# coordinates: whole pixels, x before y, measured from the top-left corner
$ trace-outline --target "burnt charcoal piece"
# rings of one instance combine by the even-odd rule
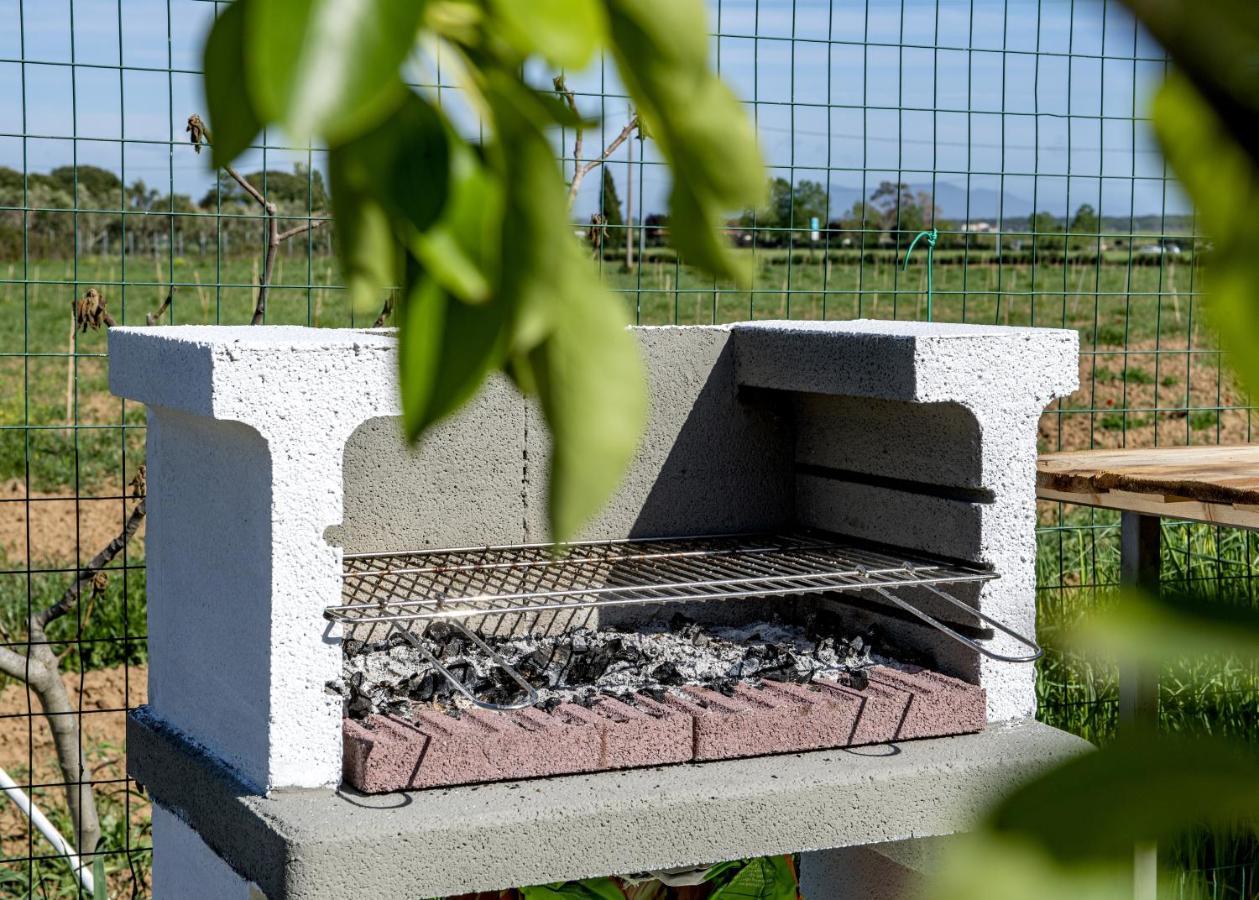
[[[410,645],[407,638],[402,632],[394,632],[389,635],[385,642],[386,647],[390,649]]]
[[[788,651],[784,651],[772,665],[757,672],[758,677],[779,682],[802,683],[809,681],[812,676],[812,669],[808,667],[801,667],[797,658]]]
[[[869,685],[869,675],[863,668],[849,671],[838,673],[836,679],[839,683],[857,690],[865,690]]]
[[[422,702],[429,702],[439,697],[448,696],[454,689],[443,676],[434,671],[429,671],[421,677],[413,676],[410,682],[411,686],[408,692],[408,697],[412,700]]]
[[[456,659],[468,653],[471,645],[466,639],[456,634],[443,641],[438,647],[438,652],[435,654],[439,659],[446,660]]]
[[[589,709],[593,707],[598,695],[592,689],[583,694],[574,698],[573,702],[585,708]]]
[[[670,630],[676,632],[681,632],[689,626],[694,625],[694,621],[680,612],[675,612],[671,618],[669,624]]]
[[[662,702],[666,699],[667,693],[662,687],[650,687],[648,688],[644,688],[641,693],[649,697],[657,702]]]
[[[620,663],[636,666],[642,663],[644,659],[644,654],[640,648],[631,644],[626,645],[623,639],[618,638],[608,644],[609,648],[613,650],[614,661]]]
[[[666,661],[656,666],[650,673],[650,677],[661,685],[672,686],[677,686],[683,684],[685,680],[684,676],[679,670],[676,664],[670,661]]]
[[[588,652],[579,652],[575,640],[574,645],[574,657],[566,673],[566,681],[573,685],[591,684],[597,681],[607,670],[614,661],[613,655],[607,646],[590,649]]]
[[[364,642],[353,639],[345,639],[342,644],[344,654],[347,656],[354,656],[364,651]]]
[[[537,705],[538,708],[547,713],[551,713],[562,704],[563,701],[558,697],[551,697]]]
[[[462,718],[463,712],[458,706],[452,706],[444,710],[445,714],[457,720]]]
[[[721,679],[710,685],[713,689],[728,697],[733,697],[736,692],[737,680],[733,679]]]
[[[355,694],[350,700],[347,705],[347,713],[350,718],[360,720],[372,713],[372,704],[369,698],[361,694]]]

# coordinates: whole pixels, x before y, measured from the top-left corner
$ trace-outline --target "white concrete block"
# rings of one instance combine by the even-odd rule
[[[850,322],[757,322],[732,326],[739,383],[791,393],[845,397],[838,404],[828,397],[798,400],[797,463],[820,464],[913,480],[984,490],[990,496],[982,502],[938,498],[910,485],[899,489],[838,479],[829,484],[812,473],[798,478],[797,513],[804,524],[927,549],[991,565],[1002,577],[983,586],[978,599],[979,609],[1026,635],[1035,635],[1035,470],[1039,416],[1048,404],[1074,390],[1078,382],[1078,334],[1071,330],[861,320]],[[1035,712],[1034,668],[978,657],[978,681],[987,690],[990,722],[1030,717]],[[933,405],[910,415],[924,418],[924,428],[941,445],[934,449],[905,432],[906,421],[880,426],[907,403]],[[997,653],[1018,653],[1021,645],[1002,634],[987,644]],[[828,446],[849,442],[856,452]],[[884,438],[872,437],[866,429],[883,430]],[[861,398],[876,401],[862,410]]]
[[[341,701],[324,687],[341,673],[338,637],[322,618],[322,609],[340,601],[341,550],[325,542],[324,531],[342,520],[342,450],[351,433],[366,419],[398,414],[395,339],[379,332],[276,327],[179,327],[110,329],[110,390],[149,405],[150,527],[147,544],[151,705],[158,714],[218,754],[261,791],[280,786],[331,786],[341,780]]]

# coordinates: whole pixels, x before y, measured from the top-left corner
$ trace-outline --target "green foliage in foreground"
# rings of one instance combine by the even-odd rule
[[[526,394],[536,395],[553,439],[548,508],[553,537],[565,540],[608,499],[635,450],[647,414],[642,365],[625,317],[574,240],[564,179],[549,137],[557,127],[584,128],[580,111],[530,84],[521,73],[538,60],[556,69],[581,69],[606,52],[637,109],[639,136],[649,138],[673,175],[670,202],[671,240],[693,265],[716,277],[744,280],[748,273],[719,230],[727,211],[758,203],[763,189],[763,167],[750,121],[735,97],[709,67],[707,30],[702,0],[565,0],[523,6],[513,0],[363,0],[348,19],[335,0],[237,0],[220,14],[207,40],[203,65],[212,138],[198,119],[188,121],[193,144],[209,141],[214,164],[226,166],[247,149],[266,126],[279,126],[296,142],[317,141],[329,147],[329,179],[342,275],[354,308],[368,315],[379,308],[386,291],[401,285],[397,316],[404,424],[412,441],[471,397],[491,370],[503,369]],[[467,139],[433,97],[410,89],[405,66],[432,67],[439,58],[453,71],[485,137],[480,143]]]

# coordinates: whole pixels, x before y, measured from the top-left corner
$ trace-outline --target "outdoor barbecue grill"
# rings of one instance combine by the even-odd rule
[[[270,896],[331,896],[350,871],[373,884],[372,896],[430,896],[796,850],[843,846],[956,831],[981,797],[1080,746],[1030,721],[1035,706],[1034,475],[1038,415],[1076,385],[1076,335],[1069,331],[864,321],[636,329],[650,378],[651,410],[646,436],[619,492],[573,544],[546,543],[547,433],[535,404],[496,377],[468,407],[409,450],[399,436],[394,336],[385,331],[209,328],[111,329],[111,388],[148,405],[150,705],[131,717],[129,766],[154,794],[155,871],[175,880],[191,858]],[[883,779],[909,805],[856,823],[787,813],[798,777],[811,784],[810,798],[856,807],[860,780]],[[394,835],[409,862],[402,880],[372,879],[370,834]],[[651,656],[655,643],[736,663],[706,680]],[[638,795],[636,770],[692,763],[669,796]],[[616,690],[571,661],[592,646],[615,646]],[[753,790],[771,831],[723,810],[723,794]],[[501,840],[527,842],[527,862],[506,851],[459,868],[457,858]],[[895,743],[894,756],[865,752],[862,773],[818,753]],[[487,817],[462,824],[441,811],[458,795]],[[537,807],[517,806],[513,785],[526,784]],[[633,846],[610,846],[602,836],[626,829]],[[650,835],[632,823],[654,807]],[[931,777],[893,776],[910,764]]]

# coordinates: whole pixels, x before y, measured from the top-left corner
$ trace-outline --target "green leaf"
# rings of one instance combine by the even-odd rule
[[[571,288],[565,295],[561,313],[548,337],[529,354],[541,406],[552,436],[552,463],[548,490],[550,526],[554,541],[570,540],[584,523],[599,510],[615,490],[635,452],[646,420],[647,406],[643,367],[637,342],[615,297],[604,287],[582,259],[566,267]]]
[[[211,157],[214,166],[219,167],[229,164],[247,149],[262,129],[263,125],[252,104],[247,86],[245,48],[249,37],[246,32],[246,14],[251,0],[237,0],[225,8],[215,21],[206,42],[203,56],[204,84],[206,95],[206,106],[211,128]]]
[[[1153,122],[1167,161],[1194,202],[1203,230],[1214,243],[1210,266],[1203,270],[1208,309],[1231,361],[1252,392],[1259,389],[1259,310],[1259,253],[1255,252],[1254,212],[1259,206],[1259,159],[1240,145],[1215,111],[1184,76],[1172,74],[1154,99]]]
[[[723,216],[736,210],[760,205],[765,189],[764,168],[753,127],[735,96],[708,68],[707,24],[701,0],[608,0],[611,47],[621,76],[637,106],[642,122],[672,170],[670,238],[687,261],[718,277],[748,283],[752,268],[743,262],[719,232]]]
[[[93,896],[94,900],[108,900],[108,885],[104,860],[103,858],[97,857],[93,862],[92,866],[93,878]]]
[[[1084,900],[1133,900],[1131,862],[1063,865],[1028,840],[1012,836],[981,832],[953,838],[939,870],[931,876],[921,896],[922,900]],[[1193,894],[1159,890],[1159,896],[1176,896],[1189,900]]]
[[[1124,737],[1100,751],[1074,759],[1013,793],[994,812],[991,820],[994,830],[1036,842],[1058,859],[1091,861],[1130,858],[1133,842],[1168,840],[1194,825],[1226,824],[1251,817],[1259,806],[1259,755],[1221,740],[1135,734]]]
[[[522,57],[538,53],[556,67],[578,69],[588,66],[605,37],[607,25],[605,11],[599,0],[489,0],[501,32]]]
[[[709,893],[709,900],[797,900],[797,881],[791,867],[784,856],[752,858],[728,880]]]
[[[1259,659],[1259,610],[1209,597],[1165,589],[1158,596],[1128,591],[1114,607],[1093,612],[1070,636],[1070,643],[1082,649],[1155,665],[1183,660],[1187,658],[1236,656]]]
[[[452,160],[452,144],[458,141],[440,113],[419,95],[408,92],[398,109],[383,122],[336,149],[348,174],[363,190],[370,192],[378,203],[387,209],[393,218],[407,223],[416,230],[423,231],[433,225],[443,215],[450,193],[450,176]]]
[[[416,440],[426,425],[441,358],[441,348],[448,298],[437,282],[414,271],[415,263],[408,261],[407,294],[398,309],[399,368],[404,428],[409,440]]]
[[[422,0],[249,0],[247,57],[250,94],[265,119],[279,121],[293,138],[302,142],[316,137],[334,145],[379,122],[394,109],[407,93],[398,71],[412,49],[424,9]]]
[[[412,250],[428,272],[449,291],[465,302],[478,303],[487,301],[498,279],[503,222],[504,191],[500,179],[481,162],[473,152],[455,139],[452,159],[450,199],[440,222],[412,239]]]
[[[585,880],[524,887],[518,889],[524,900],[625,900],[625,896],[615,882],[608,878],[594,878]]]
[[[359,314],[372,314],[382,305],[385,289],[397,283],[401,256],[386,208],[363,189],[354,174],[355,162],[351,155],[335,149],[329,153],[329,179],[342,279],[346,286],[354,311]]]

